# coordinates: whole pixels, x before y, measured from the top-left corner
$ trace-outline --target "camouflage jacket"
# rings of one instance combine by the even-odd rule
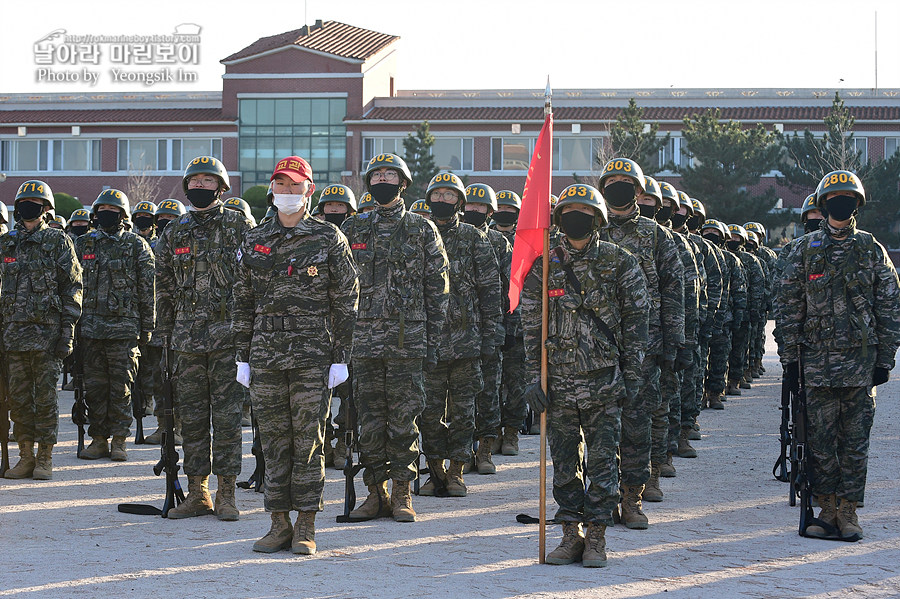
[[[709,338],[713,331],[721,328],[724,313],[722,309],[723,282],[722,267],[717,249],[710,242],[699,235],[691,233],[688,237],[701,251],[703,267],[706,275],[706,315],[700,326],[704,337]]]
[[[511,336],[517,338],[522,338],[523,334],[521,322],[521,308],[519,304],[511,314],[508,310],[509,305],[508,292],[508,288],[511,269],[512,249],[514,244],[515,234],[515,226],[511,231],[501,231],[494,229],[490,229],[502,234],[509,244],[509,263],[503,276],[505,276],[506,286],[504,293],[504,327],[507,336]]]
[[[359,292],[357,273],[346,238],[335,226],[307,215],[293,228],[286,228],[276,218],[248,232],[239,253],[232,322],[237,361],[250,363],[252,367],[277,370],[323,366],[332,363],[349,363]]]
[[[683,269],[684,291],[683,311],[684,315],[684,340],[681,346],[693,347],[697,345],[700,325],[702,280],[701,273],[696,257],[696,248],[685,236],[674,231],[672,234],[679,253]],[[670,352],[666,355],[669,359],[674,360]],[[676,352],[679,347],[675,347]]]
[[[503,233],[489,228],[486,224],[478,229],[486,234],[493,248],[498,267],[501,286],[501,309],[504,316],[508,313],[509,305],[508,295],[509,287],[509,281],[511,269],[512,246]],[[505,325],[504,327],[504,337],[505,335]]]
[[[584,250],[575,251],[562,234],[552,238],[548,278],[548,336],[546,344],[550,374],[557,376],[586,373],[615,366],[623,373],[627,388],[634,394],[641,386],[641,367],[648,343],[650,298],[643,273],[636,258],[626,250],[614,244],[601,241],[595,231]],[[521,298],[523,327],[525,335],[526,370],[530,382],[539,381],[541,348],[542,259],[535,260],[526,278]],[[577,292],[567,275],[564,266],[570,266],[581,287],[581,293]],[[605,324],[611,332],[613,341],[601,330],[594,317]],[[561,248],[562,262],[557,256],[556,246]]]
[[[734,323],[743,321],[747,319],[745,313],[747,309],[747,283],[742,263],[734,253],[727,249],[723,251],[723,256],[728,266],[729,278],[729,294],[728,313],[725,319],[724,324],[732,328],[735,326]]]
[[[235,347],[231,333],[231,320],[233,287],[236,281],[237,251],[251,225],[239,212],[225,209],[221,205],[206,211],[191,211],[174,220],[166,227],[155,248],[157,260],[157,334],[171,337],[172,348],[183,352],[202,353]]]
[[[466,358],[495,354],[504,341],[503,316],[501,309],[501,284],[498,266],[494,250],[486,234],[471,225],[459,222],[457,215],[447,224],[437,224],[449,261],[449,275],[450,289],[448,309],[436,355],[439,360]]]
[[[766,308],[766,274],[761,262],[756,256],[741,249],[736,255],[741,260],[747,284],[747,316],[754,320],[758,320],[762,318]]]
[[[404,358],[421,358],[436,349],[445,321],[449,298],[449,265],[443,243],[434,224],[422,216],[409,212],[400,201],[397,205],[386,208],[381,206],[370,212],[357,214],[346,219],[340,228],[348,239],[359,273],[360,301],[353,341],[354,357],[371,358],[391,357]]]
[[[74,245],[68,235],[41,222],[32,232],[20,224],[0,238],[0,312],[3,347],[4,351],[53,351],[60,338],[73,339],[76,323],[81,315],[82,293],[82,270],[76,255]]]
[[[765,245],[761,245],[755,254],[762,263],[765,269],[767,277],[767,284],[766,311],[771,312],[773,308],[775,280],[775,264],[777,260],[777,255],[772,249]]]
[[[141,333],[154,331],[155,322],[155,258],[146,241],[138,235],[121,229],[111,234],[101,230],[95,230],[80,236],[76,242],[76,252],[82,261],[84,291],[80,333],[85,338],[102,339],[138,339]]]
[[[654,221],[644,217],[635,209],[632,214],[625,216],[610,216],[609,225],[600,231],[600,238],[624,248],[637,258],[643,272],[650,299],[648,355],[661,356],[665,359],[674,361],[678,348],[684,345],[685,317],[685,298],[684,267],[675,241],[671,232]]]
[[[798,361],[798,348],[802,347],[807,385],[816,386],[861,387],[870,385],[874,367],[893,368],[895,355],[900,342],[900,289],[897,274],[882,245],[868,232],[857,230],[844,240],[834,240],[823,229],[801,237],[787,258],[779,288],[779,326],[783,336],[782,363]]]

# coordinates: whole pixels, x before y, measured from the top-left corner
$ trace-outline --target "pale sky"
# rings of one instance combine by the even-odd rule
[[[220,91],[224,67],[219,60],[261,38],[298,28],[317,19],[338,21],[400,36],[397,82],[398,89],[542,89],[548,73],[554,88],[869,88],[875,87],[875,11],[878,15],[878,87],[900,89],[900,2],[880,0],[833,1],[761,0],[731,3],[690,0],[629,2],[558,0],[547,3],[503,0],[411,1],[308,0],[304,22],[304,0],[267,0],[190,3],[159,0],[146,4],[99,1],[45,0],[41,2],[4,2],[0,39],[0,93],[155,91]],[[196,83],[163,83],[149,87],[139,83],[112,82],[109,63],[89,67],[101,72],[94,87],[82,81],[59,83],[37,82],[32,45],[53,30],[64,29],[71,35],[169,35],[181,23],[201,25],[200,64],[182,67],[199,73]],[[85,65],[50,65],[52,71],[80,71]]]

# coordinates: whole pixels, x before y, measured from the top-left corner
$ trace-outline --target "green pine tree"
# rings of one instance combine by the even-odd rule
[[[404,158],[410,170],[412,177],[412,185],[404,194],[408,206],[416,200],[425,198],[425,191],[431,179],[438,171],[431,150],[434,144],[434,137],[430,132],[430,126],[428,121],[423,121],[417,128],[415,134],[409,133],[403,142],[405,154]]]
[[[611,148],[614,156],[628,158],[638,163],[646,175],[653,175],[663,170],[671,169],[672,165],[660,164],[659,157],[659,151],[668,144],[671,136],[668,132],[664,137],[658,137],[659,123],[646,123],[643,118],[644,109],[637,106],[635,99],[631,98],[627,107],[620,112],[610,131]],[[601,168],[605,165],[606,159],[600,164],[598,156],[598,163]]]

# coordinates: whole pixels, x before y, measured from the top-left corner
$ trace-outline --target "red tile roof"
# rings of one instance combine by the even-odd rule
[[[400,38],[399,37],[373,31],[334,21],[324,21],[320,27],[313,25],[269,37],[261,38],[249,46],[219,62],[226,63],[280,48],[293,45],[330,54],[344,58],[366,60]]]
[[[120,108],[118,109],[95,109],[83,110],[71,109],[49,110],[0,110],[0,124],[25,125],[31,124],[80,123],[88,124],[95,123],[142,123],[181,122],[201,124],[223,120],[221,108],[184,108],[156,109],[138,108],[132,109]]]
[[[365,115],[365,120],[378,119],[393,121],[445,121],[449,120],[474,121],[543,121],[543,106],[536,101],[534,107],[486,107],[376,106]],[[831,110],[830,106],[760,106],[756,107],[724,107],[720,109],[720,119],[752,122],[756,120],[779,121],[821,121]],[[554,119],[559,120],[592,121],[607,121],[615,119],[622,109],[617,107],[562,106],[554,108]],[[698,107],[650,107],[644,107],[644,119],[650,121],[679,121],[686,116],[704,113],[708,108]],[[850,106],[850,111],[856,120],[900,120],[900,105],[886,106]]]

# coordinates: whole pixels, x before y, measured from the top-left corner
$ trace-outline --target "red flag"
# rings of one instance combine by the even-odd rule
[[[544,231],[550,227],[550,206],[552,155],[552,137],[553,123],[552,113],[546,115],[544,124],[537,139],[526,179],[514,242],[509,289],[510,313],[517,307],[525,278],[536,258],[543,253],[543,245]]]

